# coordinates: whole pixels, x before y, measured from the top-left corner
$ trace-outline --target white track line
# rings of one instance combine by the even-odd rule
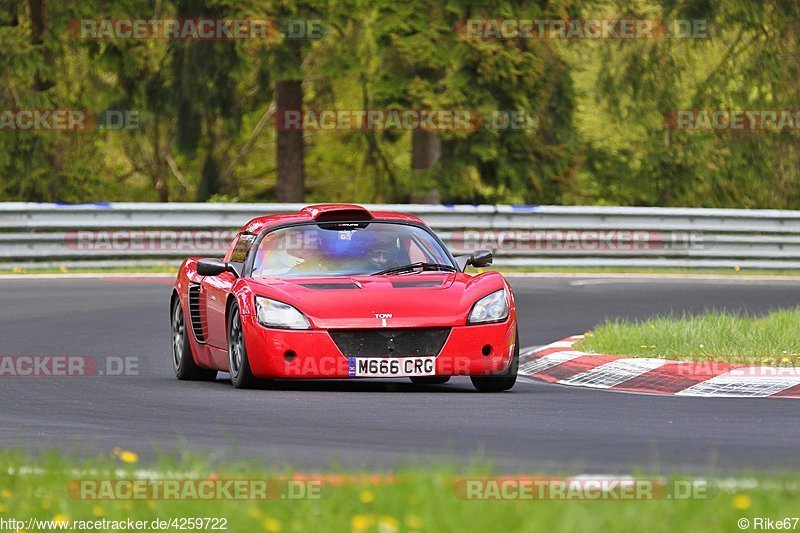
[[[540,357],[535,357],[520,364],[518,374],[529,375],[538,373],[566,362],[585,355],[585,353],[573,351],[565,351],[555,353]]]
[[[644,358],[640,359],[618,359],[601,365],[566,379],[557,382],[566,385],[575,385],[596,388],[609,388],[662,366],[669,361],[663,359]]]
[[[698,383],[675,394],[679,396],[750,397],[765,397],[773,395],[800,384],[800,377],[794,368],[784,368],[749,367],[734,370]],[[776,370],[786,370],[792,372],[769,372]]]

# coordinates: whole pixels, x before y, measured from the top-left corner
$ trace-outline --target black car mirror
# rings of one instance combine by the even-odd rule
[[[493,261],[493,253],[488,250],[479,250],[472,253],[468,259],[467,264],[478,268],[487,267],[491,265]]]
[[[229,265],[220,259],[206,258],[208,259],[201,259],[197,261],[197,273],[203,276],[217,276],[225,272],[230,270]]]

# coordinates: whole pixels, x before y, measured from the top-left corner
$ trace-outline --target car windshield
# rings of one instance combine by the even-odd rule
[[[377,222],[363,223],[324,223],[289,227],[275,230],[265,235],[256,251],[252,277],[294,276],[325,276],[368,275],[418,262],[454,266],[448,255],[431,234],[422,228],[404,224]]]

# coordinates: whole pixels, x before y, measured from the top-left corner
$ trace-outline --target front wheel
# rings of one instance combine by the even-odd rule
[[[514,352],[511,363],[507,369],[500,373],[476,376],[471,376],[471,380],[475,388],[480,392],[501,392],[511,389],[515,384],[517,377],[519,362],[519,335],[517,331],[515,342]]]
[[[229,314],[228,327],[228,341],[229,371],[233,386],[238,389],[244,389],[251,388],[258,382],[253,375],[249,363],[238,304],[233,304]]]
[[[175,298],[173,305],[171,316],[172,348],[172,356],[173,368],[178,380],[197,381],[215,381],[218,371],[199,367],[195,362],[192,354],[187,327],[181,303],[179,298]]]

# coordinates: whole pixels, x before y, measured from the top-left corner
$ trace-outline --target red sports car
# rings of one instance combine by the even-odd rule
[[[442,384],[457,375],[469,376],[478,391],[496,392],[511,389],[516,381],[519,350],[514,296],[507,281],[497,271],[471,275],[464,272],[466,266],[485,267],[492,263],[492,252],[482,251],[455,258],[431,229],[415,216],[391,212],[372,212],[358,205],[326,204],[306,207],[296,214],[269,216],[253,219],[240,230],[224,259],[186,259],[180,268],[171,299],[171,317],[174,370],[180,380],[214,380],[218,371],[229,373],[234,387],[245,388],[267,379],[391,378],[408,377],[415,383]]]

